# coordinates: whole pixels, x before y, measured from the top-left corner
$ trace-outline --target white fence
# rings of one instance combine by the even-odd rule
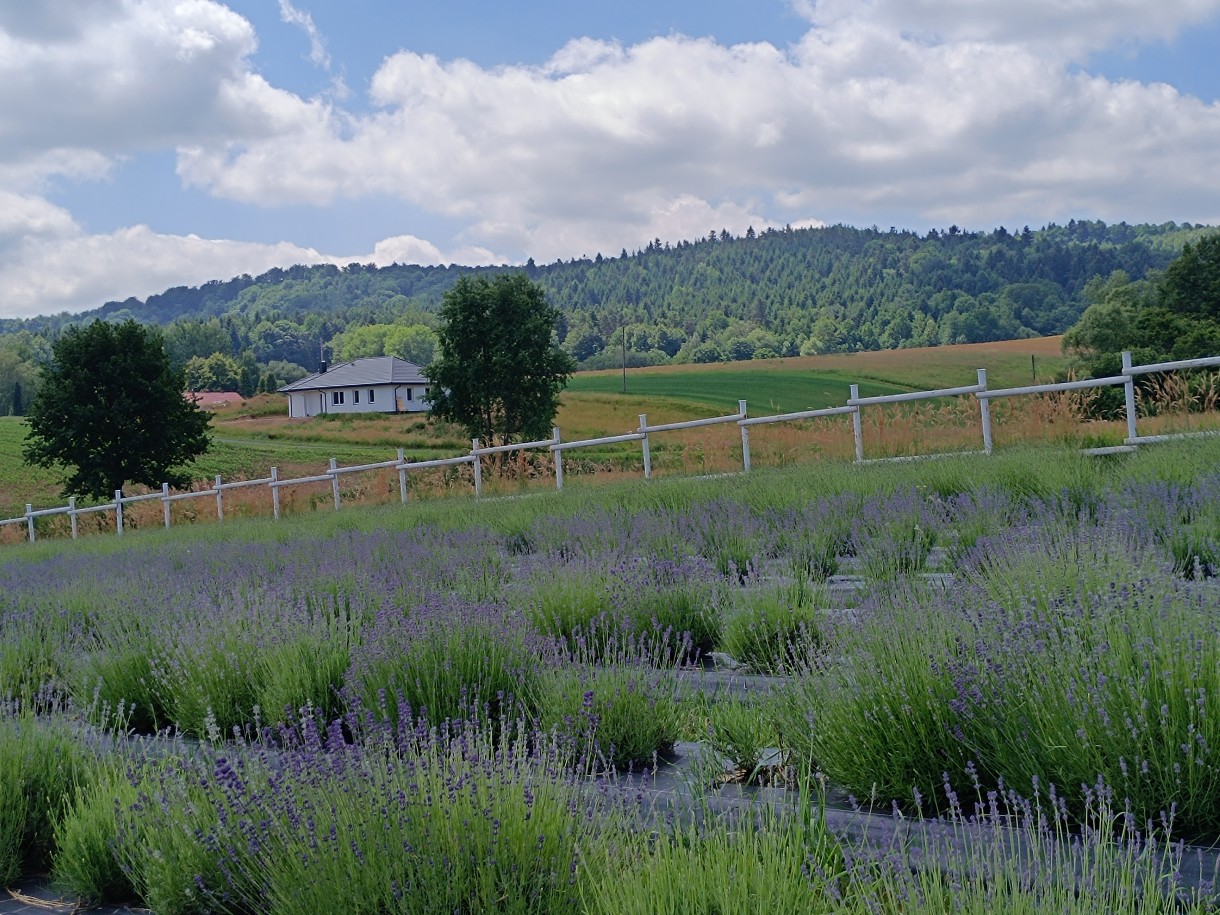
[[[552,439],[485,447],[475,438],[470,452],[456,457],[422,461],[407,461],[400,447],[395,460],[339,467],[333,457],[326,472],[312,476],[280,480],[276,466],[268,478],[223,483],[218,474],[211,489],[172,494],[167,483],[157,492],[127,497],[117,490],[113,502],[78,508],[74,496],[67,506],[36,510],[28,503],[24,515],[0,521],[0,526],[25,524],[30,542],[36,539],[35,519],[64,514],[70,518],[72,538],[78,537],[78,517],[90,513],[114,511],[116,534],[124,533],[124,506],[159,499],[163,507],[163,521],[166,528],[171,526],[171,504],[179,501],[215,497],[217,522],[224,522],[224,492],[244,488],[269,487],[274,518],[281,516],[280,491],[283,487],[314,483],[330,483],[335,510],[341,508],[340,476],[382,469],[397,469],[401,503],[408,503],[408,473],[419,470],[471,464],[475,497],[482,496],[482,458],[492,455],[546,449],[552,458],[557,489],[564,488],[563,453],[571,450],[635,441],[641,442],[644,479],[653,477],[649,435],[697,427],[735,423],[741,432],[743,471],[751,470],[750,429],[755,426],[845,415],[851,415],[856,463],[869,463],[864,454],[861,412],[866,407],[939,398],[973,396],[978,402],[982,431],[981,450],[963,453],[987,455],[993,448],[990,400],[1048,394],[1119,385],[1124,386],[1127,433],[1122,446],[1089,449],[1087,453],[1097,454],[1136,450],[1139,445],[1210,433],[1186,433],[1142,436],[1138,434],[1134,378],[1142,374],[1172,372],[1220,366],[1220,356],[1134,366],[1129,352],[1122,353],[1122,374],[1103,378],[988,390],[986,369],[977,369],[977,383],[973,385],[860,398],[858,385],[852,384],[846,406],[747,418],[747,401],[739,401],[738,413],[696,420],[649,425],[646,414],[640,414],[638,431],[601,438],[567,442],[561,441],[559,428],[554,426]],[[910,456],[871,459],[879,461],[903,461],[945,456],[934,453]]]

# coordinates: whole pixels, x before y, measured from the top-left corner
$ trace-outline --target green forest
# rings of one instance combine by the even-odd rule
[[[1077,323],[1087,308],[1112,294],[1115,280],[1151,289],[1183,249],[1215,230],[1191,224],[1134,225],[1075,220],[1031,230],[964,231],[956,226],[925,233],[841,226],[752,230],[739,237],[722,230],[693,241],[650,241],[643,249],[537,265],[485,267],[394,265],[298,266],[169,290],[147,298],[110,302],[83,314],[0,320],[0,415],[20,412],[34,394],[52,339],[71,323],[132,318],[160,326],[170,358],[193,390],[267,391],[318,369],[320,361],[393,354],[426,366],[435,355],[437,314],[443,294],[463,275],[523,271],[543,286],[561,316],[558,342],[585,368],[709,362],[989,341],[1062,333]]]

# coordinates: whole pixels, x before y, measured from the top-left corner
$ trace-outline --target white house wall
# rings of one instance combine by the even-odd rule
[[[423,397],[424,385],[375,385],[371,387],[323,389],[289,393],[289,416],[296,418],[311,417],[324,414],[387,413],[400,412],[425,412],[430,405]],[[337,405],[334,401],[336,392],[342,394],[342,403]],[[358,391],[360,397],[357,404],[355,395]],[[374,395],[370,403],[369,396],[371,390]]]

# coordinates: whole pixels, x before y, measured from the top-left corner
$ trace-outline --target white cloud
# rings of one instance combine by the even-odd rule
[[[81,232],[64,212],[35,201],[26,201],[26,225],[21,240],[14,241],[9,230],[15,220],[0,221],[0,288],[5,289],[4,315],[29,316],[94,308],[109,300],[121,300],[133,296],[141,298],[177,285],[197,285],[207,281],[247,273],[256,274],[278,265],[332,261],[313,250],[285,243],[271,245],[202,239],[196,236],[159,235],[141,224],[110,233],[89,235]]]
[[[50,173],[73,154],[110,157],[134,151],[201,142],[250,142],[301,130],[309,121],[327,117],[325,107],[274,88],[252,70],[248,59],[257,46],[253,29],[247,21],[219,3],[206,0],[96,2],[92,0],[61,0],[52,4],[29,4],[37,13],[7,3],[0,24],[0,165]]]
[[[410,236],[398,236],[377,242],[372,253],[335,256],[289,243],[265,244],[156,233],[145,225],[126,227],[110,233],[86,234],[67,211],[40,198],[0,192],[0,289],[4,289],[3,315],[16,317],[79,311],[98,307],[107,301],[143,298],[177,285],[195,285],[248,273],[254,276],[276,266],[327,263],[342,265],[353,263],[487,264],[504,262],[483,248],[465,247],[446,253],[427,241]]]
[[[709,40],[670,36],[628,47],[582,39],[566,45],[545,66],[490,68],[403,51],[384,61],[370,87],[379,112],[342,122],[313,121],[307,133],[184,154],[181,169],[187,180],[224,197],[268,203],[328,201],[338,196],[391,195],[468,222],[467,242],[547,258],[634,246],[658,234],[671,239],[727,224],[784,222],[791,216],[926,221],[1041,222],[1063,214],[1204,220],[1220,216],[1220,181],[1204,164],[1220,143],[1220,107],[1153,86],[1088,77],[1035,44],[1013,40],[1033,33],[1038,17],[1010,12],[1011,3],[922,0],[931,24],[943,19],[945,35],[931,39],[902,31],[910,18],[898,0],[824,4],[813,10],[820,25],[788,52],[764,43],[724,47]],[[1162,14],[1129,0],[1110,18],[1100,0],[1066,4],[1043,0],[1034,5],[1044,13],[1071,7],[1041,32],[1072,31],[1078,38],[1099,27],[1110,36],[1157,21],[1180,24],[1220,3],[1177,0]],[[703,225],[678,215],[702,208]],[[1133,199],[1150,208],[1132,212]]]
[[[359,115],[319,99],[307,100],[271,85],[254,70],[256,36],[248,22],[214,0],[59,0],[48,4],[0,4],[0,206],[0,277],[8,292],[7,311],[91,307],[101,301],[302,260],[496,264],[532,256],[541,262],[641,246],[654,236],[669,240],[822,220],[909,225],[1021,225],[1080,215],[1107,219],[1220,221],[1220,176],[1213,159],[1220,142],[1220,107],[1157,85],[1108,80],[1087,74],[1088,54],[1116,43],[1169,36],[1220,11],[1218,0],[793,0],[812,24],[803,39],[786,50],[764,43],[729,46],[673,34],[629,46],[584,38],[572,40],[541,66],[486,67],[402,50],[383,61],[368,87],[374,111]],[[366,257],[335,257],[292,245],[262,245],[157,234],[143,225],[91,237],[40,195],[55,178],[96,179],[126,153],[176,148],[180,180],[217,196],[252,205],[326,205],[339,198],[394,197],[466,225],[449,247],[407,233],[385,239]],[[317,66],[330,67],[323,37],[306,11],[281,0],[281,18],[305,31]]]
[[[310,61],[315,65],[329,72],[331,67],[331,60],[325,46],[325,42],[320,32],[315,25],[311,15],[307,12],[294,7],[290,0],[279,0],[279,5],[281,20],[286,23],[298,26],[304,31],[310,42]]]
[[[497,256],[484,247],[476,246],[460,247],[446,254],[431,242],[412,235],[401,235],[383,239],[375,244],[373,255],[354,258],[361,263],[371,262],[383,267],[394,263],[430,265],[459,264],[469,266],[479,266],[503,263],[506,259]],[[350,263],[353,258],[348,258],[343,262]]]
[[[1022,44],[1035,47],[1045,54],[1073,58],[1121,40],[1145,41],[1170,38],[1183,28],[1214,15],[1220,6],[1215,0],[981,0],[795,0],[794,7],[814,25],[825,28],[853,27],[863,23],[877,24],[894,33],[916,36],[921,41],[949,42],[979,41],[991,44]]]

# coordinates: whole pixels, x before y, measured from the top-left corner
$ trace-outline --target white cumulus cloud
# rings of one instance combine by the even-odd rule
[[[495,263],[532,256],[540,262],[705,235],[710,230],[841,221],[904,226],[1034,224],[1069,217],[1220,222],[1220,107],[1162,85],[1107,79],[1089,72],[1089,55],[1125,43],[1164,39],[1218,14],[1219,0],[792,0],[810,22],[805,36],[787,48],[763,42],[731,45],[673,34],[630,45],[576,37],[540,65],[487,67],[403,49],[382,61],[367,88],[371,111],[346,110],[341,101],[306,99],[271,84],[255,68],[257,38],[250,23],[215,0],[61,0],[47,4],[0,4],[0,191],[10,208],[0,220],[0,273],[10,300],[29,310],[96,305],[99,300],[258,269],[272,259]],[[250,206],[327,205],[335,201],[393,197],[464,226],[450,240],[428,240],[404,232],[382,240],[367,257],[337,257],[298,245],[255,244],[158,234],[141,225],[102,235],[86,235],[67,212],[44,199],[48,184],[98,179],[126,155],[163,148],[177,151],[178,176],[186,186]],[[317,66],[331,67],[323,38],[307,11],[281,0],[281,17],[305,31]]]

